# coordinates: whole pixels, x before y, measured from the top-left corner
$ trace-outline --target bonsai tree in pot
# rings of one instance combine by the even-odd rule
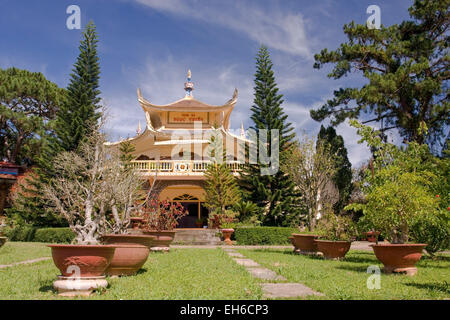
[[[72,287],[64,280],[74,274],[79,278],[85,280],[84,284],[90,288],[100,286],[104,288],[107,284],[106,280],[100,278],[108,267],[114,255],[115,247],[108,245],[100,245],[99,239],[102,226],[108,206],[109,195],[104,192],[108,182],[105,168],[108,163],[108,159],[104,144],[105,138],[99,131],[93,130],[79,146],[76,151],[62,152],[55,157],[53,164],[55,175],[53,179],[43,186],[43,193],[53,210],[65,218],[71,230],[76,234],[73,245],[50,245],[54,262],[61,272],[62,276],[61,281],[55,281],[54,286],[60,291],[81,290],[82,286]]]
[[[108,208],[108,213],[104,218],[104,223],[101,224],[102,241],[107,244],[111,244],[116,246],[114,256],[109,266],[106,271],[106,275],[133,275],[140,269],[147,259],[155,237],[150,235],[136,234],[130,234],[129,226],[131,221],[131,215],[138,210],[142,205],[137,204],[138,200],[142,199],[145,195],[143,191],[143,181],[129,164],[129,158],[124,156],[124,150],[130,150],[125,147],[121,146],[120,152],[114,149],[110,150],[107,162],[103,172],[104,187],[104,191]],[[152,193],[153,183],[147,195]]]
[[[178,220],[187,215],[188,211],[178,202],[170,202],[167,200],[162,201],[153,198],[149,201],[149,205],[143,210],[144,224],[144,234],[155,236],[154,242],[153,251],[168,251],[171,243],[175,236],[175,232],[174,228],[178,225]]]
[[[317,250],[323,253],[324,258],[329,259],[343,259],[350,248],[351,244],[356,235],[356,227],[350,216],[344,215],[336,215],[331,210],[318,220],[317,230],[320,238],[315,240],[317,245]]]
[[[352,125],[358,128],[358,133],[363,137],[362,141],[366,141],[375,151],[375,158],[369,170],[366,171],[364,190],[366,197],[366,204],[350,204],[347,209],[363,210],[364,220],[382,235],[391,244],[377,244],[372,246],[377,257],[384,265],[384,271],[388,273],[395,272],[405,272],[409,275],[413,275],[418,272],[415,266],[427,244],[410,244],[411,226],[422,221],[427,220],[430,215],[436,215],[438,211],[438,201],[431,193],[429,187],[435,177],[432,172],[420,168],[422,160],[427,151],[427,146],[412,142],[403,150],[391,144],[383,142],[379,135],[371,128],[352,121]]]

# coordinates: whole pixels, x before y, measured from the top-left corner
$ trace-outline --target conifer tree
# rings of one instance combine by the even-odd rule
[[[252,113],[251,118],[253,122],[252,130],[260,137],[263,130],[267,130],[267,144],[258,143],[258,159],[256,164],[247,163],[241,173],[240,182],[247,199],[258,205],[263,211],[260,221],[265,225],[285,225],[298,224],[300,210],[298,194],[295,190],[295,185],[292,180],[282,169],[282,165],[287,159],[295,134],[291,125],[287,120],[287,116],[284,112],[282,106],[282,95],[278,93],[271,61],[268,50],[265,46],[261,46],[256,58],[256,66],[254,94],[254,104],[251,109]],[[261,162],[262,151],[269,155],[272,148],[271,130],[279,130],[279,169],[273,174],[261,174],[271,166]],[[247,158],[249,153],[247,149]]]
[[[80,53],[75,64],[67,90],[68,92],[67,103],[63,106],[58,114],[56,131],[61,147],[66,151],[72,151],[76,149],[85,136],[87,132],[93,128],[98,126],[97,122],[101,115],[99,111],[100,94],[99,85],[100,72],[99,59],[97,53],[97,46],[98,40],[95,25],[91,20],[86,27],[83,33],[82,39],[79,47]]]
[[[210,209],[214,213],[221,215],[226,215],[229,208],[237,203],[241,201],[241,192],[236,180],[226,162],[225,152],[220,152],[223,148],[223,141],[220,130],[216,130],[210,141],[210,158],[211,162],[208,167],[205,173],[205,186],[204,188],[206,193],[205,206]]]
[[[57,154],[64,151],[75,151],[88,133],[94,129],[98,129],[98,120],[102,114],[98,111],[100,102],[99,79],[100,70],[97,53],[97,45],[98,41],[94,22],[89,22],[83,33],[79,48],[80,53],[75,63],[69,84],[66,91],[66,96],[57,113],[55,121],[48,124],[51,128],[43,138],[40,155],[36,160],[37,165],[34,169],[34,173],[28,180],[27,186],[21,193],[10,212],[16,220],[40,226],[64,226],[68,224],[62,218],[55,215],[48,205],[47,200],[43,199],[40,191],[45,184],[49,184],[55,173],[52,163]]]
[[[345,205],[347,205],[353,188],[352,181],[352,173],[351,164],[347,155],[347,150],[345,147],[343,138],[341,135],[337,135],[336,130],[330,126],[326,128],[321,126],[318,136],[318,140],[325,144],[325,146],[331,155],[335,164],[336,171],[333,177],[333,181],[339,191],[339,201],[334,205],[334,209],[337,213],[341,211]]]

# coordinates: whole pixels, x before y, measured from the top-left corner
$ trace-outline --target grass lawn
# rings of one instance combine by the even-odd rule
[[[262,295],[258,282],[251,277],[242,266],[237,265],[220,249],[173,249],[168,253],[152,253],[141,271],[136,276],[108,279],[110,286],[105,292],[92,295],[91,297],[82,299],[260,299]],[[0,270],[0,299],[65,299],[53,293],[52,284],[59,272],[51,260],[25,265],[16,266]],[[27,244],[31,246],[35,245],[36,251],[42,250],[42,244]],[[48,255],[49,251],[42,251]],[[8,244],[14,247],[15,243]],[[16,247],[20,251],[21,246]],[[25,260],[30,257],[18,260]]]
[[[450,255],[441,255],[438,260],[432,260],[423,256],[418,265],[418,274],[412,277],[401,275],[391,275],[381,274],[381,288],[371,290],[367,288],[367,280],[370,275],[366,272],[369,265],[376,265],[382,268],[382,264],[378,262],[372,251],[350,251],[346,256],[346,260],[340,261],[323,260],[319,257],[311,257],[293,254],[291,249],[287,250],[276,250],[272,249],[260,250],[252,250],[240,249],[239,251],[247,257],[287,278],[289,282],[300,282],[317,291],[324,293],[327,297],[310,297],[314,299],[320,298],[331,299],[439,299],[450,298]]]
[[[51,257],[51,249],[47,247],[45,243],[25,242],[11,242],[7,241],[4,246],[0,248],[0,265],[4,265],[42,257]]]

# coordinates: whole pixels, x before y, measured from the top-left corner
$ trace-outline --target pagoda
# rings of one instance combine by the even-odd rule
[[[194,84],[191,80],[191,73],[189,69],[184,87],[185,91],[184,98],[166,105],[155,105],[143,97],[140,89],[137,89],[137,97],[145,115],[145,129],[141,129],[140,121],[134,137],[116,142],[106,144],[111,147],[117,147],[126,141],[132,143],[134,148],[132,164],[138,171],[143,179],[149,180],[148,187],[155,178],[158,182],[157,192],[161,200],[177,201],[183,204],[190,214],[182,219],[181,227],[194,227],[196,221],[208,217],[208,210],[204,207],[205,195],[203,187],[205,178],[204,174],[210,161],[208,156],[209,154],[210,132],[220,133],[227,155],[227,164],[234,174],[238,174],[243,162],[239,155],[243,155],[244,143],[251,143],[245,136],[242,124],[240,135],[233,134],[230,129],[230,116],[236,104],[238,96],[238,89],[234,90],[233,96],[224,104],[219,106],[207,104],[198,100],[193,97]]]

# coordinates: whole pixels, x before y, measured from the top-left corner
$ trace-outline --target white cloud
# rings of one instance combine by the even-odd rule
[[[264,11],[261,7],[241,2],[225,3],[215,1],[213,6],[211,1],[200,3],[194,0],[136,0],[137,2],[156,10],[184,17],[222,26],[242,33],[251,39],[259,43],[286,53],[310,59],[312,58],[309,44],[311,40],[306,37],[305,20],[301,13],[284,12],[280,8],[274,7],[266,8]]]

